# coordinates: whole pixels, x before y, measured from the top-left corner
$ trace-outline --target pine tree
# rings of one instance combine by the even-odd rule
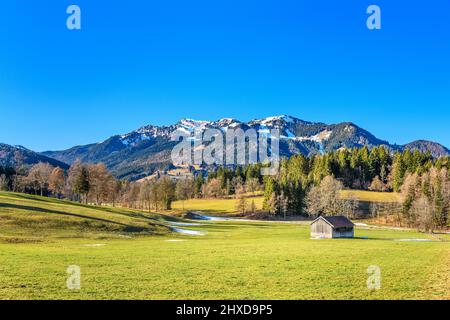
[[[434,195],[433,203],[434,205],[434,219],[433,219],[436,226],[443,226],[442,224],[445,219],[445,215],[444,211],[445,211],[443,194],[442,193],[442,182],[440,177],[439,175],[435,178]]]
[[[393,166],[392,171],[392,186],[395,192],[399,192],[401,187],[403,183],[404,177],[407,169],[407,165],[405,164],[403,155],[400,153],[396,153],[394,156]]]
[[[194,194],[198,199],[201,195],[202,189],[203,183],[204,185],[204,180],[203,175],[204,174],[200,173],[195,177],[194,188]]]

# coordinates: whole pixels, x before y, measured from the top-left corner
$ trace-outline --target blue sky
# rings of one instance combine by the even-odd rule
[[[224,117],[234,117],[244,121],[278,114],[289,114],[305,120],[328,122],[352,121],[383,139],[400,144],[421,138],[438,141],[450,148],[450,2],[446,0],[415,1],[349,0],[324,1],[280,0],[218,0],[164,1],[142,0],[115,1],[97,0],[47,0],[31,1],[15,0],[2,3],[0,10],[0,142],[23,145],[37,151],[61,149],[102,140],[114,134],[125,133],[147,124],[171,124],[184,117],[212,120]],[[66,27],[66,7],[71,4],[78,4],[82,11],[82,31],[69,31]],[[382,30],[371,31],[366,28],[366,8],[371,4],[380,5],[382,12]]]

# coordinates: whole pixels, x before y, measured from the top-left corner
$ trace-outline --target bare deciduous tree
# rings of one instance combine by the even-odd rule
[[[27,179],[31,184],[34,188],[36,193],[38,188],[40,191],[40,195],[43,196],[45,191],[48,189],[50,178],[53,168],[50,164],[41,162],[38,163],[31,168],[29,173]]]
[[[182,201],[182,206],[184,211],[184,201],[193,198],[195,189],[194,186],[194,180],[189,178],[185,179],[182,179],[177,182],[175,194],[177,199]]]
[[[0,191],[8,191],[9,187],[8,189],[8,180],[5,174],[1,174],[0,177]]]
[[[369,190],[374,191],[382,192],[386,190],[386,186],[385,185],[382,181],[379,176],[376,176],[371,183],[369,187]]]
[[[342,213],[343,207],[343,202],[341,199],[341,191],[343,188],[343,183],[335,179],[331,176],[326,176],[322,181],[319,186],[315,186],[310,189],[307,195],[306,200],[307,205],[308,209],[308,213],[313,216],[322,214],[329,215],[338,215]]]
[[[218,198],[222,196],[223,194],[223,190],[221,186],[221,182],[219,179],[215,178],[203,184],[202,192],[204,196],[204,197],[211,198]]]
[[[49,181],[49,188],[52,192],[55,195],[59,198],[64,192],[65,187],[66,183],[66,179],[65,175],[64,170],[59,167],[55,167],[51,173]]]

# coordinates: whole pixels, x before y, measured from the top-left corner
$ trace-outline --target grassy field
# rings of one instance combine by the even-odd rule
[[[432,236],[415,232],[383,229],[356,229],[357,240],[310,240],[308,224],[267,222],[209,221],[183,228],[204,232],[203,236],[190,236],[169,232],[165,225],[170,218],[164,215],[149,215],[122,209],[97,208],[42,198],[0,193],[0,299],[433,299],[450,299],[450,243],[441,241]],[[69,290],[66,286],[68,265],[78,265],[81,269],[81,290]],[[369,291],[366,284],[368,276],[367,268],[373,264],[381,268],[381,290]],[[431,242],[415,242],[411,239],[427,239]],[[73,213],[79,216],[63,215],[55,212]],[[92,217],[104,219],[109,221],[92,221]],[[11,238],[23,239],[11,242]]]
[[[348,199],[351,195],[355,198],[360,201],[373,202],[385,202],[383,203],[397,202],[401,199],[399,199],[399,194],[392,192],[378,192],[359,190],[343,190],[342,193],[342,197],[346,199]]]
[[[232,198],[229,199],[191,199],[183,202],[179,201],[174,202],[173,208],[177,210],[181,210],[183,209],[189,211],[201,210],[209,214],[237,214],[236,207],[237,200]],[[253,200],[257,210],[261,210],[263,203],[263,196],[258,196],[254,197],[248,197],[248,204],[250,205]]]
[[[163,234],[170,231],[164,224],[165,216],[154,214],[146,214],[126,209],[106,207],[95,207],[72,202],[43,197],[14,193],[0,193],[0,241],[21,242],[34,242],[49,237],[81,237],[85,238],[92,237],[115,237],[125,234]]]
[[[199,210],[205,211],[209,214],[236,214],[236,199],[231,198],[229,199],[193,199],[185,201],[175,201],[172,208],[179,210],[183,209],[192,211]],[[342,190],[342,197],[346,199],[351,196],[363,202],[385,202],[383,203],[395,202],[399,200],[399,194],[388,192],[375,192],[359,190]],[[248,204],[254,199],[257,210],[261,210],[263,203],[263,196],[248,197]]]

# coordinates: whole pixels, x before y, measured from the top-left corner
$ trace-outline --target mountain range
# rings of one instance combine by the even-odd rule
[[[0,144],[0,164],[6,160],[13,162],[14,158],[11,154],[18,151],[26,154],[30,165],[38,161],[48,162],[54,165],[72,164],[77,158],[84,162],[102,162],[119,178],[135,180],[151,175],[156,169],[163,169],[171,166],[171,150],[176,143],[170,140],[170,134],[176,130],[188,132],[210,128],[220,129],[224,132],[230,128],[255,129],[260,132],[269,129],[280,129],[280,155],[288,157],[300,153],[307,155],[327,152],[344,148],[360,148],[366,146],[370,148],[375,146],[384,145],[394,151],[407,149],[425,151],[430,151],[434,157],[449,156],[450,151],[439,143],[423,140],[415,141],[405,145],[398,145],[379,139],[369,132],[350,122],[329,125],[324,123],[304,121],[291,116],[282,115],[244,122],[230,118],[225,118],[215,121],[203,121],[188,119],[184,119],[175,124],[167,126],[160,126],[148,125],[126,134],[113,136],[102,142],[87,145],[77,146],[61,151],[48,151],[41,153],[35,153],[22,147],[14,147]]]
[[[69,165],[66,163],[46,156],[28,149],[22,146],[13,146],[2,143],[0,143],[0,166],[6,166],[19,167],[23,165],[26,166],[30,166],[36,164],[40,162],[48,163],[55,167],[59,167],[63,169],[68,169]]]

